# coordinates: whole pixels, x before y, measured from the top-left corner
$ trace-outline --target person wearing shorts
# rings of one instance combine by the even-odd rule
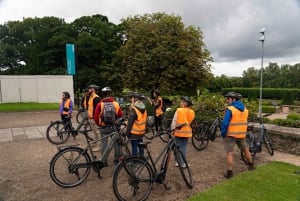
[[[229,178],[233,177],[233,153],[235,145],[244,152],[246,158],[248,163],[248,170],[255,170],[252,159],[251,154],[245,140],[247,129],[248,111],[244,105],[240,100],[241,94],[234,92],[229,92],[225,95],[227,107],[225,111],[224,118],[222,122],[221,130],[221,134],[223,138],[224,148],[226,152],[226,159],[227,171],[224,175],[225,178]]]

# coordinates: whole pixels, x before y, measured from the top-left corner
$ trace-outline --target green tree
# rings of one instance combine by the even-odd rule
[[[202,32],[194,27],[185,27],[179,16],[167,15],[163,13],[147,14],[146,15],[130,17],[122,21],[122,27],[127,34],[128,40],[120,49],[116,54],[117,57],[115,65],[121,66],[122,72],[122,80],[125,87],[133,89],[142,88],[147,90],[158,86],[164,93],[170,94],[174,92],[181,93],[196,93],[196,88],[203,86],[206,82],[211,72],[209,63],[212,59],[203,41]]]

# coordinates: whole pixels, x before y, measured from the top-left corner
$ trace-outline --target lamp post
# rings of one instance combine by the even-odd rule
[[[259,40],[260,42],[261,40],[262,46],[262,52],[261,65],[260,80],[260,93],[259,108],[259,116],[261,119],[262,115],[262,89],[263,73],[263,65],[264,49],[265,33],[265,28],[262,28],[259,33],[262,35]]]

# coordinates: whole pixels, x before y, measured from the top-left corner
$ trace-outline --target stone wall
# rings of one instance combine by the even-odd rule
[[[274,125],[265,125],[268,133],[273,141],[274,145],[274,149],[278,151],[296,155],[300,155],[300,129],[296,128],[282,127]]]

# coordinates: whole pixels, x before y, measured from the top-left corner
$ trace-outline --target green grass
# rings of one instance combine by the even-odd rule
[[[4,103],[0,104],[0,112],[18,112],[35,111],[45,111],[54,110],[58,110],[59,106],[59,104],[57,103],[36,103],[30,102],[32,103]]]
[[[247,171],[233,177],[233,178],[220,183],[209,189],[189,198],[188,201],[241,201],[239,200],[248,201],[300,201],[300,175],[293,172],[299,171],[300,167],[293,165],[281,162],[272,162],[265,165],[259,167],[253,171]]]

